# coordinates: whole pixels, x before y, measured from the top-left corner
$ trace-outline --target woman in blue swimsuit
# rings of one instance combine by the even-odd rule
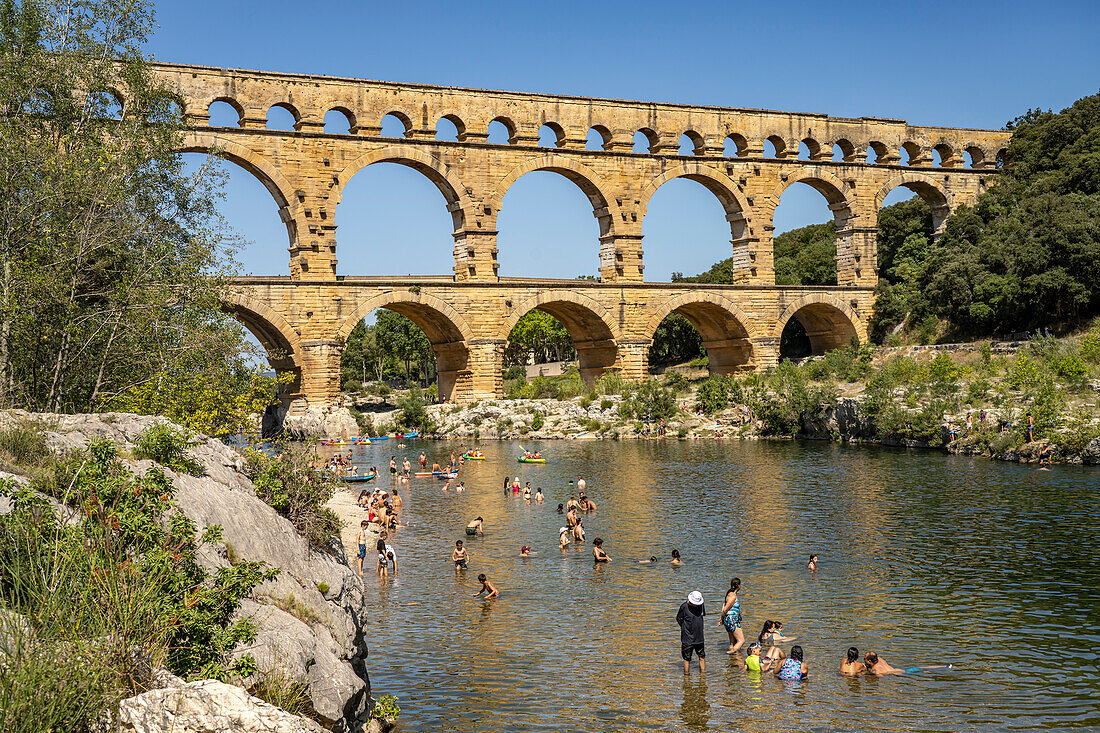
[[[805,680],[808,676],[808,668],[806,664],[803,660],[803,650],[801,646],[796,645],[791,648],[790,656],[779,668],[776,672],[777,677],[782,680],[793,681]]]
[[[725,601],[720,614],[721,622],[729,637],[730,646],[727,653],[732,654],[739,650],[744,644],[744,636],[741,627],[742,617],[737,592],[740,587],[741,581],[736,577],[731,579],[730,588],[726,594]]]

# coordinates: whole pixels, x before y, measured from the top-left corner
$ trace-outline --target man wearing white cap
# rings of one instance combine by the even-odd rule
[[[680,606],[676,616],[676,620],[681,629],[681,654],[683,661],[685,675],[689,674],[689,663],[693,653],[698,656],[701,673],[705,673],[705,653],[704,618],[706,614],[703,597],[699,591],[692,591],[688,596],[687,601]]]

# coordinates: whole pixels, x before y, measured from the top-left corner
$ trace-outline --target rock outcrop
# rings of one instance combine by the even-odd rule
[[[149,691],[122,701],[119,708],[117,722],[110,730],[120,733],[321,733],[326,730],[312,720],[289,713],[250,695],[243,688],[213,680],[207,680],[185,683],[177,680],[165,687]]]
[[[292,415],[283,413],[281,419],[276,419],[272,424],[271,430],[264,432],[281,432],[292,438],[305,440],[323,438],[353,438],[359,435],[359,426],[348,408],[310,405],[302,415]]]
[[[245,472],[243,455],[220,441],[203,437],[194,439],[187,453],[203,467],[203,476],[182,475],[161,467],[174,483],[178,508],[199,526],[221,525],[225,544],[201,554],[201,561],[211,568],[228,565],[231,559],[261,560],[280,570],[278,577],[257,587],[250,598],[243,602],[237,614],[252,617],[259,631],[253,644],[235,650],[235,655],[252,654],[261,674],[274,671],[306,683],[310,702],[319,720],[336,730],[350,730],[368,718],[370,687],[365,665],[367,654],[360,617],[363,605],[362,585],[350,569],[339,541],[322,551],[311,547],[289,522],[256,496],[254,486]],[[12,412],[0,414],[0,426],[13,420],[32,419],[48,425],[47,441],[51,448],[62,451],[83,447],[92,438],[108,438],[121,447],[121,455],[132,455],[135,438],[159,419],[122,413],[79,415],[35,415]],[[156,464],[150,460],[126,459],[126,463],[139,475]],[[251,687],[257,679],[238,680],[243,687]],[[194,705],[211,697],[201,695],[191,698]],[[247,728],[215,728],[219,730],[243,730]]]

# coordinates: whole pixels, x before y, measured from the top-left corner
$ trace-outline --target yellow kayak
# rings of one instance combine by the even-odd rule
[[[524,463],[546,464],[546,459],[542,458],[532,458],[520,457],[517,462]]]

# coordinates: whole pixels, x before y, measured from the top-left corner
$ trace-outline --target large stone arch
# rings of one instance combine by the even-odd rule
[[[828,293],[811,293],[801,297],[790,303],[785,307],[777,320],[773,334],[776,339],[781,339],[785,327],[792,318],[797,318],[804,328],[811,344],[812,354],[818,355],[849,344],[853,335],[862,343],[866,343],[868,338],[864,321],[853,308],[840,298]]]
[[[339,180],[333,191],[338,206],[343,190],[349,181],[361,170],[372,164],[388,162],[407,166],[425,175],[440,191],[447,203],[455,222],[456,231],[461,228],[463,221],[462,207],[470,202],[465,192],[465,186],[453,174],[441,159],[427,153],[412,145],[393,145],[365,153],[347,164],[338,174]],[[457,207],[450,206],[457,203],[461,205]]]
[[[950,193],[935,176],[911,172],[907,172],[890,179],[879,191],[875,196],[874,210],[876,217],[881,210],[885,199],[891,191],[898,187],[905,187],[917,194],[928,203],[932,211],[933,229],[936,235],[941,233],[946,220],[954,208],[953,199]]]
[[[783,194],[789,187],[797,183],[807,184],[824,197],[833,215],[836,232],[836,268],[837,284],[855,284],[865,281],[868,273],[873,276],[876,268],[875,232],[873,227],[855,227],[859,214],[855,195],[847,193],[848,189],[844,182],[831,173],[821,168],[810,168],[790,176],[779,184],[769,198],[766,209],[766,227],[769,232],[774,232],[774,215]],[[769,242],[769,256],[774,259],[773,245]]]
[[[469,381],[469,346],[472,339],[472,332],[464,317],[452,306],[443,300],[428,294],[394,290],[377,294],[357,304],[350,315],[342,318],[337,334],[339,340],[345,340],[357,324],[371,312],[379,308],[386,308],[406,316],[425,332],[436,358],[437,386],[440,399],[451,400],[460,380]]]
[[[671,166],[645,184],[640,199],[641,221],[639,226],[643,223],[650,201],[660,187],[669,181],[678,178],[685,178],[700,183],[716,197],[724,209],[731,228],[731,241],[735,248],[744,241],[748,233],[750,207],[734,181],[715,167],[698,162],[685,161]]]
[[[662,304],[656,309],[647,327],[646,338],[651,338],[664,318],[674,312],[681,314],[699,331],[708,355],[709,368],[712,374],[728,374],[732,372],[751,368],[757,363],[751,340],[763,335],[758,324],[733,301],[717,293],[701,291],[693,291],[679,295]]]
[[[236,319],[258,340],[265,350],[271,367],[280,375],[291,374],[294,379],[280,386],[281,396],[288,403],[301,394],[303,383],[303,369],[306,360],[299,333],[278,313],[265,303],[238,291],[228,290],[222,294],[222,309]]]
[[[185,134],[178,152],[183,153],[199,152],[217,156],[238,165],[259,180],[271,194],[277,204],[279,216],[287,228],[289,247],[292,251],[297,245],[298,230],[292,209],[293,193],[295,188],[268,159],[252,150],[226,137],[211,133],[194,131]]]
[[[182,145],[178,148],[179,153],[201,152],[227,159],[243,168],[256,177],[269,191],[282,210],[289,206],[295,188],[268,159],[252,150],[226,137],[213,133],[192,131],[184,134]]]
[[[511,186],[522,176],[535,171],[550,171],[563,176],[577,185],[589,200],[599,224],[600,238],[615,234],[615,222],[619,220],[619,207],[614,196],[609,194],[610,188],[594,170],[564,155],[551,153],[541,155],[535,156],[513,169],[495,185],[492,195],[494,212],[499,212],[504,198]]]
[[[578,292],[556,289],[543,291],[514,305],[499,333],[500,341],[506,341],[516,323],[529,311],[539,309],[559,320],[569,332],[578,355],[580,374],[585,383],[591,384],[603,373],[617,364],[619,355],[617,339],[620,329],[616,320],[608,310],[593,298]]]

